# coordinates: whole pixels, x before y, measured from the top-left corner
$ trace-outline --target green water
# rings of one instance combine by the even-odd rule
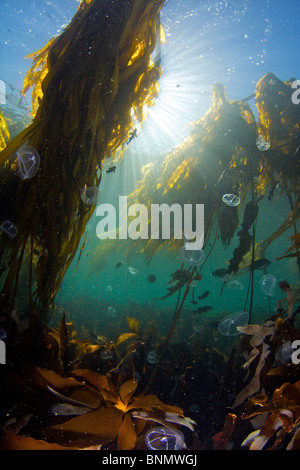
[[[72,341],[83,341],[103,347],[115,343],[120,335],[130,331],[130,318],[134,318],[139,326],[140,347],[133,351],[130,365],[125,360],[119,370],[124,380],[135,376],[139,383],[138,392],[142,393],[150,382],[154,364],[147,357],[153,350],[159,355],[168,339],[168,347],[162,356],[150,390],[166,402],[181,406],[185,414],[195,419],[199,440],[206,445],[206,440],[221,429],[229,408],[244,385],[245,374],[242,368],[244,361],[240,349],[244,335],[223,336],[217,327],[226,317],[239,312],[250,312],[250,323],[262,325],[277,312],[277,302],[281,299],[286,310],[285,295],[277,284],[283,280],[287,281],[295,292],[299,291],[300,275],[296,257],[279,259],[292,244],[291,238],[299,228],[298,220],[272,242],[262,254],[270,263],[263,269],[250,270],[237,269],[227,280],[213,275],[216,270],[227,269],[240,242],[239,235],[246,205],[251,199],[250,190],[238,206],[239,223],[228,245],[223,245],[216,222],[209,234],[204,233],[204,257],[198,268],[199,280],[186,289],[186,285],[166,298],[172,274],[181,269],[191,269],[180,256],[180,247],[175,249],[173,243],[156,252],[149,263],[144,253],[139,253],[133,240],[100,240],[97,236],[98,215],[96,207],[48,314],[42,319],[45,324],[57,331],[65,311],[70,349],[70,367],[91,368],[94,372],[108,373],[116,363],[107,365],[97,354],[84,356],[79,363],[75,361]],[[122,159],[104,160],[98,205],[107,203],[117,208],[119,196],[128,196],[136,191],[149,168],[151,188],[162,174],[166,157],[171,155],[189,135],[192,122],[204,117],[212,104],[211,89],[215,83],[223,83],[229,101],[247,99],[254,116],[258,119],[258,112],[253,97],[258,81],[268,73],[273,73],[283,82],[300,74],[298,55],[299,33],[299,5],[295,0],[235,1],[168,1],[162,11],[160,20],[166,34],[166,43],[160,47],[162,73],[156,106],[151,107],[143,124],[137,123],[137,136],[124,146]],[[22,1],[15,0],[0,7],[0,13],[8,20],[0,33],[3,44],[3,58],[0,78],[6,86],[6,102],[1,108],[8,120],[12,139],[30,122],[27,102],[19,103],[19,88],[30,65],[23,57],[44,46],[53,34],[73,17],[79,2],[65,0],[61,3],[49,2],[32,2],[25,8]],[[276,232],[292,211],[291,204],[299,203],[299,189],[293,193],[280,184],[271,197],[269,185],[265,187],[255,224],[255,244],[262,242]],[[24,312],[24,326],[28,325],[28,265],[21,273],[14,307],[19,312]],[[171,195],[168,203],[186,204],[195,199],[195,187],[187,185]],[[268,274],[274,276],[275,289],[270,296],[262,287],[262,279]],[[7,216],[11,204],[9,200],[1,202],[0,214]],[[214,197],[218,182],[208,178],[207,184]],[[289,156],[280,160],[279,169],[284,173]],[[293,135],[296,156],[299,151],[299,135]],[[241,140],[234,127],[228,130],[234,134],[238,145]],[[206,160],[204,167],[215,170],[218,158],[210,166]],[[170,331],[174,317],[179,312],[174,331]],[[295,331],[300,329],[299,314],[294,323]],[[112,164],[116,166],[116,172],[105,173]],[[238,346],[233,363],[228,359]],[[288,110],[296,115],[300,105]],[[126,356],[126,346],[122,344],[121,355]],[[220,165],[218,178],[226,169]],[[225,375],[229,364],[230,380]],[[294,310],[300,299],[296,296]],[[245,142],[250,148],[255,142]],[[1,290],[5,280],[0,278]],[[134,202],[150,203],[141,199]],[[227,380],[223,391],[224,375]],[[244,182],[239,180],[242,191]],[[138,245],[141,250],[146,242]]]

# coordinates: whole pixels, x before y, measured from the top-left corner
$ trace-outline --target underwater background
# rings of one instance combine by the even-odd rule
[[[169,1],[162,7],[159,15],[161,44],[157,43],[152,57],[162,68],[157,96],[142,122],[137,122],[114,155],[106,155],[97,181],[100,191],[92,215],[85,220],[77,250],[62,277],[43,322],[48,327],[58,331],[64,313],[71,347],[70,354],[75,365],[102,373],[108,372],[115,364],[95,355],[91,358],[75,355],[73,347],[85,341],[103,350],[126,332],[135,332],[142,343],[143,353],[136,345],[137,357],[131,364],[141,389],[148,385],[178,308],[179,296],[186,293],[168,348],[152,383],[152,392],[166,402],[180,407],[194,420],[200,445],[210,448],[213,434],[221,430],[228,409],[243,386],[242,371],[243,358],[238,352],[232,372],[232,381],[222,390],[223,378],[242,336],[226,336],[217,329],[223,320],[235,313],[251,311],[251,323],[262,325],[277,312],[278,300],[287,308],[285,296],[277,283],[286,280],[295,294],[295,309],[299,300],[299,256],[284,257],[292,244],[291,237],[298,233],[299,193],[299,105],[291,104],[291,119],[284,122],[293,122],[293,163],[287,163],[287,151],[274,153],[277,165],[269,179],[255,172],[249,163],[250,147],[257,147],[255,141],[245,150],[233,148],[225,136],[222,144],[222,131],[213,127],[218,119],[209,121],[211,106],[218,112],[225,101],[238,103],[249,116],[247,124],[255,126],[253,117],[259,122],[259,112],[255,99],[257,83],[269,73],[271,85],[300,77],[299,50],[299,3],[295,0]],[[80,4],[76,0],[24,2],[14,0],[0,4],[1,25],[0,78],[5,85],[5,101],[0,104],[13,140],[31,121],[31,91],[20,101],[23,82],[31,63],[25,56],[42,49],[53,36],[58,36],[71,21]],[[173,274],[180,270],[192,271],[180,252],[183,241],[153,247],[133,240],[100,240],[97,236],[97,205],[108,203],[118,208],[119,196],[128,196],[130,203],[204,203],[206,227],[203,260],[197,268],[198,278],[186,280],[178,290],[169,291]],[[237,269],[227,271],[235,249],[239,247],[245,206],[253,200],[253,190],[259,203],[258,215],[248,228],[257,245],[256,268],[251,270],[251,250],[245,250],[243,262]],[[204,123],[202,147],[206,149],[205,133],[207,128],[218,141],[218,149],[236,156],[229,169],[220,155],[205,164],[205,179],[197,162],[196,143],[191,142],[201,119]],[[26,266],[19,276],[12,309],[23,315],[18,318],[20,331],[26,329],[29,320],[28,273]],[[233,218],[229,214],[221,224],[219,214],[224,205],[220,188],[229,173],[232,192],[238,192],[240,202]],[[177,169],[191,156],[193,160],[190,173],[184,168],[178,176],[168,170],[172,155],[176,155]],[[230,114],[228,131],[239,142],[246,141],[239,124]],[[1,218],[13,219],[15,212],[9,212],[10,200],[1,198]],[[288,227],[272,239],[272,235],[288,220],[290,214],[294,214]],[[212,91],[215,84],[222,84],[226,100],[219,89],[215,103]],[[157,192],[159,180],[170,192],[170,196]],[[5,290],[4,274],[1,270],[0,287]],[[299,332],[299,318],[295,317],[293,327]],[[271,275],[272,286],[266,285],[266,275]],[[67,221],[69,214],[67,204],[63,215]],[[192,449],[194,441],[190,435],[187,440]],[[197,190],[197,171],[202,179]],[[123,376],[130,375],[124,364]],[[205,196],[196,196],[201,187]],[[259,152],[268,156],[268,148]],[[251,179],[252,190],[246,190]],[[263,165],[257,165],[263,175]],[[269,242],[259,251],[264,241]],[[208,423],[213,420],[213,431]],[[72,185],[72,176],[66,190]]]

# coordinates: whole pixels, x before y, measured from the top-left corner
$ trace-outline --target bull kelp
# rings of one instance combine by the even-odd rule
[[[216,236],[220,238],[224,247],[229,246],[240,224],[242,229],[238,232],[240,244],[235,249],[227,270],[230,275],[242,267],[243,257],[253,251],[254,260],[262,257],[266,248],[272,241],[295,223],[299,217],[299,136],[297,132],[299,125],[299,110],[291,102],[293,78],[283,83],[273,74],[269,73],[258,82],[255,95],[258,112],[258,121],[246,100],[228,100],[223,84],[213,84],[211,93],[212,105],[203,118],[193,123],[189,136],[163,159],[159,177],[155,176],[157,170],[154,164],[148,164],[143,170],[143,178],[139,183],[137,189],[129,195],[129,203],[143,202],[150,212],[151,204],[173,204],[177,202],[184,204],[204,204],[205,216],[205,245],[207,246]],[[291,212],[278,231],[260,243],[252,250],[254,242],[252,228],[258,215],[260,201],[267,195],[271,203],[275,185],[281,187],[281,195],[288,195],[291,206]],[[145,259],[149,262],[155,254],[165,246],[169,250],[177,252],[182,245],[182,239],[175,240],[171,235],[170,240],[155,239],[131,241],[128,250],[137,251],[145,255]],[[225,194],[239,195],[240,205],[225,205],[221,198]],[[101,256],[103,248],[101,244],[93,253],[95,257],[93,262],[97,263],[97,256]],[[260,150],[259,139],[269,144],[267,150]],[[122,243],[106,242],[118,249]],[[271,105],[279,98],[280,105]],[[280,134],[276,133],[279,124]],[[285,165],[281,165],[284,158]]]
[[[229,246],[237,231],[238,245],[234,250],[225,272],[227,277],[224,283],[221,293],[231,276],[243,269],[245,265],[251,266],[248,291],[249,299],[250,322],[253,308],[254,271],[257,266],[264,265],[266,247],[283,231],[275,232],[268,240],[256,241],[255,229],[259,212],[259,203],[268,191],[271,192],[275,177],[282,187],[282,194],[288,195],[292,210],[283,225],[285,230],[296,223],[299,216],[300,199],[298,186],[299,182],[299,137],[296,133],[299,126],[299,111],[295,113],[295,107],[290,106],[292,92],[291,85],[293,79],[283,83],[273,74],[268,74],[258,82],[255,97],[258,110],[258,122],[246,100],[236,101],[228,101],[223,84],[212,85],[212,105],[203,118],[195,122],[188,137],[163,160],[160,175],[156,180],[152,173],[156,171],[155,165],[147,166],[144,172],[144,177],[137,188],[129,197],[131,203],[143,202],[149,210],[152,204],[166,203],[170,206],[179,200],[181,204],[204,204],[206,263],[209,256],[213,256],[215,242],[219,237],[224,247]],[[175,294],[179,296],[165,346],[170,340],[192,283],[201,281],[201,267],[185,271],[182,264],[180,279],[178,283],[168,288],[168,292],[163,299]],[[131,241],[125,254],[139,251],[149,263],[155,254],[165,246],[169,250],[178,252],[182,244],[182,240],[176,240],[172,234],[169,240],[155,239]],[[225,205],[222,199],[223,194],[238,195],[241,205]],[[277,127],[278,119],[283,136],[281,140],[273,129]],[[101,246],[94,251],[94,264],[103,249]],[[278,95],[280,104],[274,108],[270,103],[277,102]],[[179,300],[182,288],[184,293],[180,304]],[[268,143],[264,149],[259,142]],[[279,164],[285,157],[285,165]],[[245,308],[248,300],[248,294],[245,301]],[[284,256],[288,256],[292,247]]]
[[[285,11],[296,1],[277,2],[239,1],[68,0],[27,3],[17,0],[0,5],[0,17],[8,19],[0,34],[6,70],[0,81],[0,450],[54,450],[155,451],[188,449],[188,453],[168,454],[182,462],[195,450],[299,449],[300,296],[299,165],[300,82],[296,78],[300,69],[295,60],[299,18]],[[106,452],[100,455],[100,464],[122,462]],[[18,67],[17,53],[27,57],[27,65]]]
[[[2,178],[1,199],[9,198],[12,202],[10,216],[18,228],[19,237],[10,243],[2,235],[1,242],[7,271],[2,290],[2,302],[13,302],[16,293],[19,275],[24,259],[28,261],[30,304],[37,303],[37,308],[46,310],[53,300],[65,273],[73,258],[88,221],[96,207],[83,204],[80,196],[83,188],[98,186],[101,180],[101,166],[104,159],[113,156],[118,148],[127,141],[136,120],[141,120],[143,105],[151,105],[157,94],[158,88],[157,81],[161,72],[159,64],[153,64],[150,57],[156,43],[157,16],[164,2],[149,1],[119,2],[85,0],[80,3],[78,11],[71,22],[59,36],[50,40],[42,50],[30,56],[33,60],[33,65],[26,76],[24,83],[23,94],[33,85],[33,122],[5,147],[0,156],[0,165],[10,162]],[[19,180],[14,153],[25,143],[36,149],[41,157],[41,164],[37,177],[29,181]],[[3,142],[7,136],[6,127],[2,126]]]

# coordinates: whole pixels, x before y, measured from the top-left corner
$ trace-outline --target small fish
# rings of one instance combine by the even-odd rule
[[[148,275],[147,279],[149,283],[154,283],[156,280],[156,276],[153,274],[149,274],[151,275]]]
[[[198,296],[199,301],[206,298],[209,294],[209,291],[205,291],[201,296]]]
[[[214,276],[219,278],[223,278],[224,277],[228,274],[228,270],[227,270],[223,268],[219,269],[218,269],[212,273],[213,275]]]
[[[131,133],[130,131],[130,136],[127,142],[128,145],[136,136],[137,138],[137,129],[134,129]]]
[[[210,306],[204,306],[202,307],[201,307],[194,311],[194,314],[198,314],[207,312],[211,310],[213,308]]]
[[[123,265],[123,261],[122,263],[121,261],[117,263],[115,267],[116,270],[122,266]]]
[[[113,172],[113,174],[116,170],[116,166],[111,166],[113,167],[109,167],[107,171],[106,169],[106,173],[108,174]]]

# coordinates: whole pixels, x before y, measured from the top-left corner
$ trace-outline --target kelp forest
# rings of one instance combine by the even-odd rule
[[[152,54],[167,40],[160,20],[165,0],[82,0],[72,21],[42,49],[27,56],[33,62],[25,77],[19,103],[31,96],[30,116],[18,121],[0,106],[0,339],[5,346],[6,361],[0,367],[0,449],[5,450],[160,450],[163,442],[161,434],[151,440],[154,432],[168,432],[176,442],[174,449],[206,450],[243,449],[300,449],[300,398],[299,361],[290,359],[300,338],[300,236],[299,227],[300,205],[299,179],[300,171],[300,107],[292,102],[296,77],[286,77],[283,82],[271,71],[260,78],[252,95],[233,101],[222,83],[211,83],[211,105],[204,115],[191,123],[188,136],[164,154],[159,169],[154,161],[146,165],[135,189],[127,196],[130,204],[143,204],[150,210],[152,204],[204,204],[204,241],[198,262],[182,251],[183,241],[172,236],[168,239],[104,240],[91,250],[93,270],[111,253],[120,253],[119,271],[124,259],[138,255],[148,267],[156,257],[178,256],[178,267],[170,276],[158,301],[169,301],[171,315],[164,319],[164,308],[132,305],[124,309],[127,322],[110,337],[103,331],[84,335],[84,326],[77,326],[71,311],[60,307],[58,294],[72,262],[79,269],[86,249],[85,233],[98,205],[105,163],[126,160],[126,147],[134,136],[135,129],[147,119],[147,109],[154,106],[160,94],[160,80],[164,72],[158,54]],[[205,299],[210,293],[206,277],[207,268],[219,283],[215,296],[221,301],[228,286],[239,290],[241,273],[247,283],[243,291],[243,317],[232,316],[231,305],[219,317]],[[255,284],[258,274],[262,275],[265,289],[279,288],[280,296],[274,310],[269,308],[263,321],[257,312]],[[275,242],[281,249],[272,260],[272,267],[284,262],[294,276],[270,277],[268,251]],[[192,318],[204,319],[201,329],[188,335],[188,342],[178,331],[190,307]],[[264,225],[265,208],[273,217],[276,228],[262,237],[257,224]],[[222,250],[232,254],[216,271],[214,262]],[[288,211],[276,219],[277,207],[283,200]],[[112,331],[119,322],[116,315],[109,324]],[[205,293],[196,298],[196,285]],[[147,283],[154,284],[157,277],[150,275]],[[192,330],[189,320],[185,318],[184,327]],[[23,312],[19,311],[18,302],[22,296]]]

